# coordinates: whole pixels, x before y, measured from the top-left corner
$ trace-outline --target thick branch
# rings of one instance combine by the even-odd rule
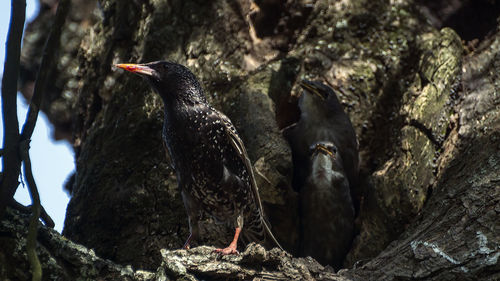
[[[17,83],[19,71],[19,67],[21,43],[25,18],[26,0],[12,0],[11,19],[7,40],[6,53],[6,57],[2,82],[2,105],[4,132],[3,178],[0,191],[0,219],[4,213],[7,205],[13,197],[18,185],[18,177],[20,170],[20,159],[18,153],[18,148],[19,134],[17,114],[17,104],[16,100],[17,92]]]

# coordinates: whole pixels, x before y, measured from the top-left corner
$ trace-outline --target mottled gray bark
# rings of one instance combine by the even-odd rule
[[[411,1],[254,1],[109,1],[99,1],[94,25],[87,29],[73,61],[79,67],[63,73],[71,73],[60,89],[73,104],[70,112],[77,167],[64,233],[70,239],[95,250],[98,255],[116,263],[154,271],[137,278],[130,270],[123,280],[155,280],[161,277],[247,279],[260,276],[289,278],[344,280],[498,280],[499,235],[500,121],[499,72],[500,34],[488,36],[475,49],[464,51],[460,36],[450,28],[437,29],[429,24]],[[291,151],[279,130],[297,120],[296,96],[300,93],[296,82],[303,77],[322,80],[338,90],[340,99],[352,121],[359,139],[362,162],[362,181],[355,191],[359,212],[356,225],[357,234],[345,262],[347,269],[335,274],[311,260],[292,258],[283,252],[252,247],[240,257],[229,257],[215,263],[209,248],[202,247],[187,251],[170,251],[180,247],[187,236],[187,220],[176,187],[175,177],[164,156],[160,138],[162,103],[140,79],[114,70],[111,64],[121,62],[144,62],[158,59],[172,60],[189,66],[200,79],[211,102],[231,118],[242,136],[254,166],[265,178],[257,176],[262,198],[275,234],[292,255],[296,253],[298,242],[298,197],[291,181]],[[207,234],[200,244],[217,245],[221,237]],[[207,222],[205,233],[220,233]],[[106,274],[98,270],[92,276],[105,278]],[[115,273],[107,262],[101,269]],[[0,252],[5,258],[12,254],[11,250]],[[56,246],[47,252],[55,255]],[[7,265],[0,272],[10,272]]]

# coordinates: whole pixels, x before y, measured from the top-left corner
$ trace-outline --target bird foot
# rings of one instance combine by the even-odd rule
[[[238,255],[239,253],[236,248],[236,245],[229,245],[229,246],[223,249],[216,249],[213,251],[222,255]]]

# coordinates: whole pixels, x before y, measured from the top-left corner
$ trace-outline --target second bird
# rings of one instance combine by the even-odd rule
[[[232,224],[235,230],[234,238],[227,248],[215,250],[223,254],[237,254],[237,244],[240,233],[248,241],[262,242],[268,237],[279,246],[263,217],[263,211],[251,164],[245,148],[232,123],[226,116],[212,107],[207,101],[200,85],[194,74],[182,65],[164,61],[159,61],[143,64],[118,64],[117,67],[143,76],[164,101],[164,117],[163,138],[171,158],[177,177],[178,184],[189,219],[190,233],[184,247],[189,248],[191,242],[199,237],[198,223],[203,213],[210,215],[217,221]]]
[[[300,195],[301,238],[300,253],[304,256],[312,256],[324,265],[329,264],[337,269],[341,267],[344,258],[350,248],[353,237],[354,221],[355,212],[351,196],[352,188],[356,184],[358,175],[358,152],[356,135],[348,116],[344,111],[333,89],[321,83],[304,80],[300,84],[304,91],[299,100],[299,106],[301,113],[299,121],[295,124],[287,128],[284,132],[291,145],[294,165],[294,184],[298,190]]]

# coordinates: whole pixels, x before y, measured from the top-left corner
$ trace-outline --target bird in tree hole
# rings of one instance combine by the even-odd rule
[[[358,176],[358,145],[355,132],[348,116],[344,111],[333,89],[320,82],[304,80],[299,84],[304,90],[299,100],[299,106],[301,113],[299,121],[284,129],[284,135],[290,142],[294,167],[294,186],[299,190],[300,204],[300,254],[304,256],[311,256],[324,265],[328,264],[337,269],[341,267],[344,259],[350,248],[354,234],[354,225],[355,211],[352,197]]]
[[[183,247],[189,250],[191,242],[199,238],[199,222],[203,214],[208,214],[218,222],[231,223],[235,230],[234,238],[227,248],[214,250],[224,255],[237,254],[237,244],[240,234],[245,241],[253,241],[263,243],[268,239],[279,246],[265,219],[251,164],[243,143],[231,121],[222,113],[215,109],[208,103],[198,80],[188,68],[180,64],[164,61],[158,61],[142,64],[117,64],[118,67],[144,77],[163,100],[164,106],[163,140],[175,170],[180,191],[188,217],[190,234]]]

